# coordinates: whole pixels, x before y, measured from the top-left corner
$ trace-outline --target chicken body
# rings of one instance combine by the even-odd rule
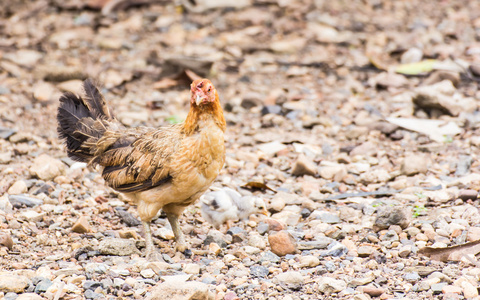
[[[227,223],[227,227],[230,227],[229,222],[247,219],[252,214],[259,213],[267,215],[267,212],[265,202],[260,198],[252,196],[243,196],[233,189],[227,188],[226,188],[208,193],[202,196],[201,201],[201,210],[203,218],[217,229],[219,229],[222,224]]]
[[[177,219],[186,207],[196,201],[208,188],[216,178],[224,164],[225,158],[224,133],[225,123],[217,92],[208,79],[193,81],[191,88],[191,108],[184,123],[156,129],[143,127],[126,129],[112,118],[98,89],[88,80],[84,82],[85,98],[78,97],[68,92],[62,96],[58,114],[59,125],[58,129],[60,137],[66,140],[67,152],[70,157],[102,168],[102,175],[108,185],[125,195],[136,203],[139,215],[144,225],[148,257],[153,259],[156,254],[151,235],[150,223],[161,208],[166,213],[175,236],[177,250],[183,252],[187,247]]]

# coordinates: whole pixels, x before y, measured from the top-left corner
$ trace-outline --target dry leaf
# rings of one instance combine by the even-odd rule
[[[269,187],[264,183],[258,182],[248,182],[248,183],[240,187],[250,189],[269,190],[275,192],[277,192],[276,191]]]
[[[450,261],[459,261],[462,257],[470,255],[475,255],[480,253],[480,240],[460,245],[443,248],[424,247],[417,252],[431,258],[433,260],[441,261],[445,262]]]

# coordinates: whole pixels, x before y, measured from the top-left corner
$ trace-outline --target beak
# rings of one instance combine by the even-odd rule
[[[199,103],[201,103],[203,99],[200,95],[196,95],[196,99],[195,102],[197,106],[201,104]]]
[[[261,214],[266,215],[264,216],[269,216],[269,214],[267,210],[265,208],[262,212],[261,210]]]

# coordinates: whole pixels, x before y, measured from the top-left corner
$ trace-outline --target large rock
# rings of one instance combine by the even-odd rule
[[[136,244],[134,240],[114,238],[108,238],[101,241],[98,248],[100,252],[105,255],[110,255],[125,256],[133,254],[140,254],[140,251],[136,248]]]
[[[297,245],[295,240],[293,236],[286,230],[281,230],[283,231],[273,232],[269,233],[268,239],[271,249],[273,253],[279,256],[284,256],[288,254],[295,254],[297,251]]]
[[[152,291],[150,296],[145,299],[150,300],[162,300],[166,299],[173,300],[206,300],[215,298],[209,296],[208,285],[203,283],[197,282],[183,282],[180,284],[174,281],[168,281],[156,285]]]
[[[23,276],[19,276],[10,274],[3,274],[5,275],[0,275],[0,292],[9,293],[7,292],[22,293],[29,286],[30,282],[30,281],[27,277]]]
[[[30,169],[31,173],[41,179],[46,181],[51,180],[58,176],[66,174],[66,165],[61,161],[50,156],[46,154],[42,154],[36,157],[32,166]]]

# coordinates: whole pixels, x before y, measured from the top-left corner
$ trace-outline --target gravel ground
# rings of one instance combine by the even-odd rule
[[[476,259],[480,229],[479,199],[480,179],[479,149],[480,1],[425,1],[217,0],[177,1],[19,0],[0,3],[0,295],[5,299],[281,299],[479,299],[480,263]],[[85,77],[97,79],[118,120],[128,126],[159,126],[183,120],[188,112],[189,82],[197,76],[208,76],[218,89],[228,123],[226,164],[213,186],[235,188],[242,194],[263,197],[271,216],[255,215],[229,229],[214,230],[201,216],[198,202],[186,210],[180,222],[193,254],[174,253],[173,234],[163,214],[153,224],[154,240],[164,261],[146,262],[143,233],[136,211],[122,196],[106,186],[98,172],[68,159],[56,132],[55,118],[59,95],[64,91],[77,91]],[[424,247],[445,248],[439,251]]]

